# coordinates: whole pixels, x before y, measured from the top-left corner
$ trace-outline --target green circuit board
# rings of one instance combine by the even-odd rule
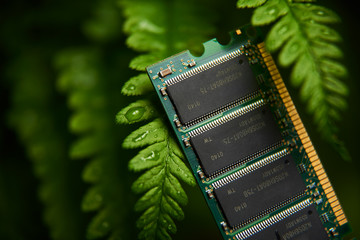
[[[336,195],[300,118],[274,62],[271,56],[266,50],[260,30],[249,25],[232,32],[230,44],[222,45],[214,39],[204,43],[205,52],[199,57],[193,56],[189,51],[185,51],[147,67],[147,71],[190,166],[224,239],[250,240],[274,239],[278,240],[301,239],[317,240],[326,239],[341,239],[350,231],[350,227]]]

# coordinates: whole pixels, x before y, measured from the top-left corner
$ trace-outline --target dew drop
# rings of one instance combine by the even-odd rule
[[[330,35],[330,31],[329,31],[325,29],[321,30],[321,33],[324,35]]]
[[[144,139],[145,137],[146,139],[146,137],[149,133],[149,131],[145,131],[144,133],[140,134],[132,139],[134,143],[135,142],[138,142]]]
[[[281,35],[283,35],[288,32],[288,28],[289,29],[287,25],[282,26],[278,31],[278,34]]]
[[[152,150],[150,154],[146,156],[141,158],[141,160],[143,160],[145,162],[151,160],[149,161],[153,161],[159,159],[160,155],[159,152],[153,151]]]
[[[320,16],[324,16],[325,14],[325,12],[320,10],[318,11],[317,11],[314,13]]]
[[[134,91],[136,88],[137,87],[133,84],[130,84],[125,88],[130,91]]]
[[[294,45],[293,43],[290,49],[291,52],[297,52],[300,47],[298,43],[294,43]]]
[[[134,108],[130,108],[125,114],[126,119],[131,122],[134,121],[138,120],[143,116],[145,112],[145,108],[143,107],[132,107]]]
[[[273,7],[269,9],[268,8],[267,13],[269,15],[274,15],[278,13],[278,8],[277,7]]]

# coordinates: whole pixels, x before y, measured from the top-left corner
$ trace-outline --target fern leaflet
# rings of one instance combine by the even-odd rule
[[[347,70],[339,61],[343,56],[342,52],[335,44],[342,40],[338,33],[327,25],[339,22],[339,17],[332,11],[324,7],[309,2],[314,1],[303,0],[297,1],[277,0],[257,1],[259,0],[246,1],[238,0],[238,7],[257,7],[254,11],[251,22],[255,25],[263,25],[275,22],[267,36],[266,40],[267,48],[273,52],[279,50],[279,61],[280,65],[287,67],[294,64],[290,78],[293,85],[297,87],[301,87],[300,92],[301,99],[306,102],[309,113],[313,114],[313,118],[324,138],[328,140],[347,161],[350,157],[344,145],[336,136],[337,130],[336,123],[340,118],[340,111],[346,109],[347,105],[345,98],[348,94],[348,90],[345,84],[340,80],[347,76]],[[262,6],[258,4],[262,2]]]
[[[123,225],[128,215],[127,209],[122,206],[127,204],[125,194],[126,175],[120,170],[125,168],[119,160],[120,156],[119,150],[115,143],[119,141],[120,134],[113,119],[115,104],[119,101],[117,92],[111,90],[117,85],[110,80],[108,76],[104,73],[102,63],[104,60],[101,49],[89,48],[82,49],[78,48],[64,50],[57,55],[56,60],[57,67],[60,71],[58,85],[61,90],[68,93],[69,103],[74,112],[70,119],[69,123],[70,131],[80,136],[71,146],[70,156],[75,159],[89,158],[90,162],[85,168],[83,175],[83,180],[92,184],[85,195],[82,202],[82,210],[86,212],[98,211],[97,213],[89,224],[86,235],[88,239],[94,239],[110,235],[110,239],[114,239],[128,237],[129,231],[124,231]]]
[[[143,53],[133,59],[130,63],[130,68],[142,72],[138,75],[129,79],[122,88],[122,93],[128,96],[142,96],[142,99],[138,100],[121,110],[117,115],[117,121],[122,124],[129,124],[152,120],[129,135],[123,142],[123,148],[144,148],[129,163],[129,169],[135,172],[144,172],[133,184],[132,189],[135,193],[143,194],[135,206],[135,210],[142,213],[137,222],[137,226],[140,230],[139,238],[148,239],[171,239],[170,234],[177,232],[174,220],[180,220],[185,216],[182,208],[187,202],[187,196],[179,181],[180,180],[190,185],[194,185],[195,181],[190,171],[183,161],[184,157],[174,140],[170,135],[166,126],[155,109],[155,104],[149,95],[153,90],[151,83],[144,71],[145,67],[170,55],[186,49],[190,49],[195,52],[201,52],[202,48],[201,44],[213,30],[209,23],[211,18],[210,13],[204,10],[204,5],[200,2],[187,4],[183,1],[137,1],[124,0],[120,2],[126,18],[123,29],[129,36],[126,42],[128,46],[135,50]]]
[[[37,51],[27,51],[22,54],[12,66],[13,70],[10,77],[14,85],[13,100],[12,109],[9,115],[11,119],[10,121],[20,137],[26,149],[28,156],[32,160],[36,177],[39,179],[39,195],[41,200],[44,205],[44,219],[50,230],[51,237],[54,239],[71,239],[75,240],[81,238],[83,233],[81,212],[79,208],[80,200],[78,189],[80,184],[74,174],[79,174],[76,167],[66,155],[67,149],[68,134],[60,130],[64,125],[62,119],[65,109],[63,105],[57,102],[55,89],[51,80],[51,75],[47,68],[47,62],[49,62],[49,56],[45,56]],[[48,48],[45,52],[49,52]]]

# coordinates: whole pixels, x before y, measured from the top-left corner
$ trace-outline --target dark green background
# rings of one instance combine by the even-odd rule
[[[12,106],[11,99],[13,83],[11,79],[11,72],[23,70],[11,68],[13,62],[25,52],[32,51],[43,56],[45,66],[53,80],[54,87],[57,73],[53,68],[53,56],[62,49],[75,46],[79,47],[93,44],[83,32],[83,22],[90,17],[96,1],[73,0],[9,0],[2,3],[0,9],[0,74],[1,78],[0,87],[0,193],[0,239],[50,239],[48,229],[42,218],[43,210],[42,204],[38,199],[37,188],[40,182],[33,174],[32,165],[16,132],[10,127],[11,123],[7,116]],[[318,3],[335,10],[340,16],[343,22],[335,26],[344,40],[339,44],[345,55],[343,62],[349,70],[349,77],[344,80],[349,87],[350,93],[348,100],[349,106],[347,111],[343,113],[342,120],[339,124],[340,138],[344,140],[352,157],[352,162],[345,162],[339,156],[319,135],[297,94],[297,89],[290,88],[291,93],[305,125],[322,161],[350,223],[354,231],[348,239],[360,236],[360,171],[359,154],[360,118],[358,112],[360,100],[359,63],[359,25],[357,7],[348,2],[331,0]],[[189,203],[185,210],[185,220],[178,223],[178,232],[173,239],[221,239],[198,188],[185,187],[189,197]],[[219,17],[216,22],[217,32],[212,37],[218,37],[221,42],[226,42],[228,38],[227,32],[250,21],[252,10],[236,10],[235,5],[236,1],[222,1],[217,10]],[[107,53],[123,51],[126,58],[119,62],[125,65],[137,54],[126,47],[125,42],[126,37],[119,28],[119,36],[104,45]],[[77,189],[79,200],[87,187],[80,180],[81,170],[87,162],[74,162],[72,166],[80,175],[73,178],[78,182]],[[57,92],[58,105],[64,107],[62,128],[66,131],[67,124],[66,119],[70,113],[66,108],[66,99],[63,94]],[[135,71],[130,70],[117,75],[119,87],[131,76],[136,75]],[[87,213],[80,218],[80,232],[85,232],[86,226],[91,218],[91,214]],[[127,150],[122,150],[122,161],[128,161],[135,153]],[[118,101],[119,110],[131,101],[124,97]],[[285,82],[289,75],[289,70],[280,68]],[[127,223],[130,230],[134,232],[134,222],[132,218]],[[122,131],[121,136],[125,137],[129,130],[119,127]],[[28,91],[32,91],[38,86],[32,86]],[[69,145],[73,138],[70,134]],[[116,73],[116,65],[112,68]],[[129,209],[133,206],[123,206]],[[133,195],[129,190],[128,194]]]

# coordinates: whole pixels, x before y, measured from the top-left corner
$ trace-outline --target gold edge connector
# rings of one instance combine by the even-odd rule
[[[296,109],[287,89],[270,54],[266,50],[264,42],[257,45],[267,67],[279,93],[282,100],[287,109],[289,115],[291,119],[303,145],[309,159],[314,169],[328,200],[333,211],[340,226],[348,222],[347,220],[329,179],[317,154]]]

